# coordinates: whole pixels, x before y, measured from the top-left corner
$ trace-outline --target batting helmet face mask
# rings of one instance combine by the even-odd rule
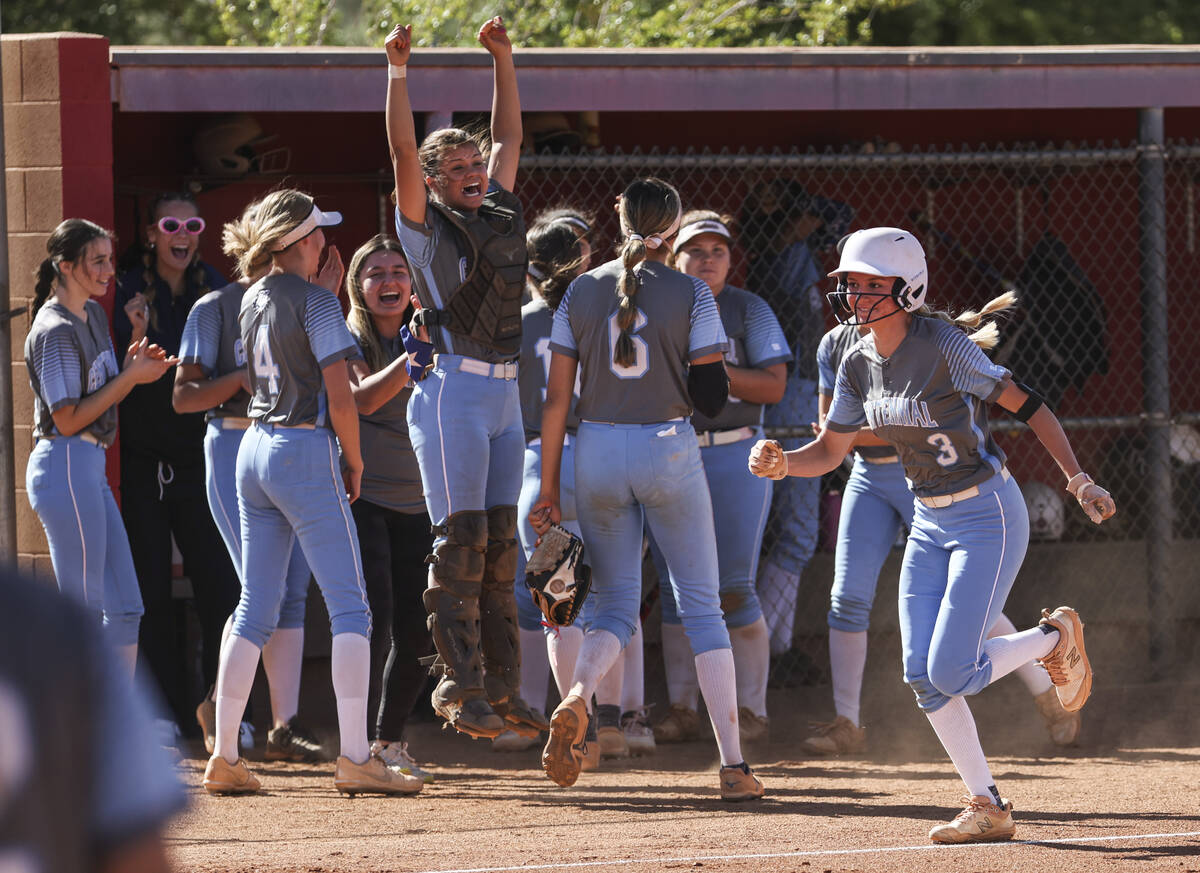
[[[827,295],[836,316],[842,324],[864,325],[876,322],[900,312],[914,312],[924,304],[928,286],[927,268],[924,251],[917,239],[910,232],[897,228],[881,227],[857,231],[844,238],[840,245],[840,259],[837,268],[827,275],[838,278],[837,290]],[[894,279],[891,291],[856,290],[851,293],[846,278],[851,273]],[[864,298],[875,298],[863,315],[854,304]],[[877,314],[880,306],[888,298],[896,304],[896,308]]]

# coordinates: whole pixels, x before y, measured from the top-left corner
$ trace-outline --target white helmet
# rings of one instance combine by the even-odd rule
[[[1054,541],[1061,539],[1065,525],[1064,497],[1052,487],[1040,481],[1029,481],[1020,486],[1028,510],[1030,534],[1031,540]]]
[[[839,243],[840,259],[838,267],[827,275],[838,278],[838,290],[827,295],[839,320],[849,324],[866,324],[886,318],[895,311],[875,318],[875,309],[882,300],[890,297],[903,312],[914,312],[924,304],[928,287],[928,275],[925,254],[920,243],[913,234],[903,229],[891,227],[878,227],[855,231]],[[859,292],[859,296],[874,296],[879,298],[872,306],[864,320],[858,320],[850,303],[845,277],[849,271],[883,277],[897,277],[890,293]]]

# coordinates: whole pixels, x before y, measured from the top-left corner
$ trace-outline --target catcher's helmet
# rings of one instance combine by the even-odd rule
[[[881,301],[890,297],[903,312],[914,312],[924,304],[928,287],[928,275],[925,254],[920,243],[912,233],[895,227],[877,227],[854,232],[841,240],[839,265],[827,275],[838,278],[837,290],[827,295],[838,319],[845,324],[865,325],[886,318],[894,312],[876,317],[874,312]],[[858,319],[854,312],[846,282],[848,272],[884,277],[896,277],[892,290],[886,293],[856,292],[856,296],[878,297],[865,319]]]

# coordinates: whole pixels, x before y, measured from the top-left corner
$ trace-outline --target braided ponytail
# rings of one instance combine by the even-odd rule
[[[42,261],[35,273],[36,277],[35,292],[32,308],[32,315],[36,316],[36,314],[52,293],[54,284],[59,279],[59,271],[53,259],[48,257]]]
[[[641,283],[635,269],[645,260],[648,248],[657,248],[671,238],[678,230],[682,213],[679,195],[673,187],[664,181],[654,178],[635,180],[622,194],[619,211],[621,226],[625,239],[620,249],[620,256],[624,269],[618,280],[619,305],[617,322],[620,332],[614,347],[613,363],[619,366],[632,366],[636,361],[636,351],[632,337],[637,315],[636,299]]]
[[[150,329],[157,330],[157,310],[153,304],[157,290],[156,255],[154,249],[147,246],[142,254],[144,290],[142,292],[145,298],[148,317],[148,322]]]

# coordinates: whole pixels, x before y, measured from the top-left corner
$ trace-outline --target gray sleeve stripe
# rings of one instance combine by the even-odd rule
[[[188,316],[181,340],[180,357],[183,363],[198,363],[210,372],[215,369],[218,357],[222,324],[218,307],[207,302],[196,304]]]
[[[82,393],[82,375],[80,370],[79,353],[70,336],[64,331],[56,331],[47,334],[35,343],[33,365],[37,374],[42,396],[51,409],[61,408],[64,400],[78,400]]]
[[[552,351],[574,359],[578,360],[579,356],[578,350],[573,347],[564,346],[552,340],[549,345],[549,347]]]
[[[939,331],[936,338],[937,344],[947,363],[952,383],[956,390],[978,396],[990,395],[997,380],[1002,378],[1007,371],[990,361],[978,346],[959,328],[947,325]]]
[[[322,288],[309,294],[306,301],[305,322],[305,330],[308,335],[313,355],[318,361],[330,362],[344,356],[347,349],[353,349],[355,344],[342,317],[340,306],[332,293]]]
[[[689,359],[692,360],[712,354],[717,353],[724,353],[727,343],[721,343],[689,350]]]

